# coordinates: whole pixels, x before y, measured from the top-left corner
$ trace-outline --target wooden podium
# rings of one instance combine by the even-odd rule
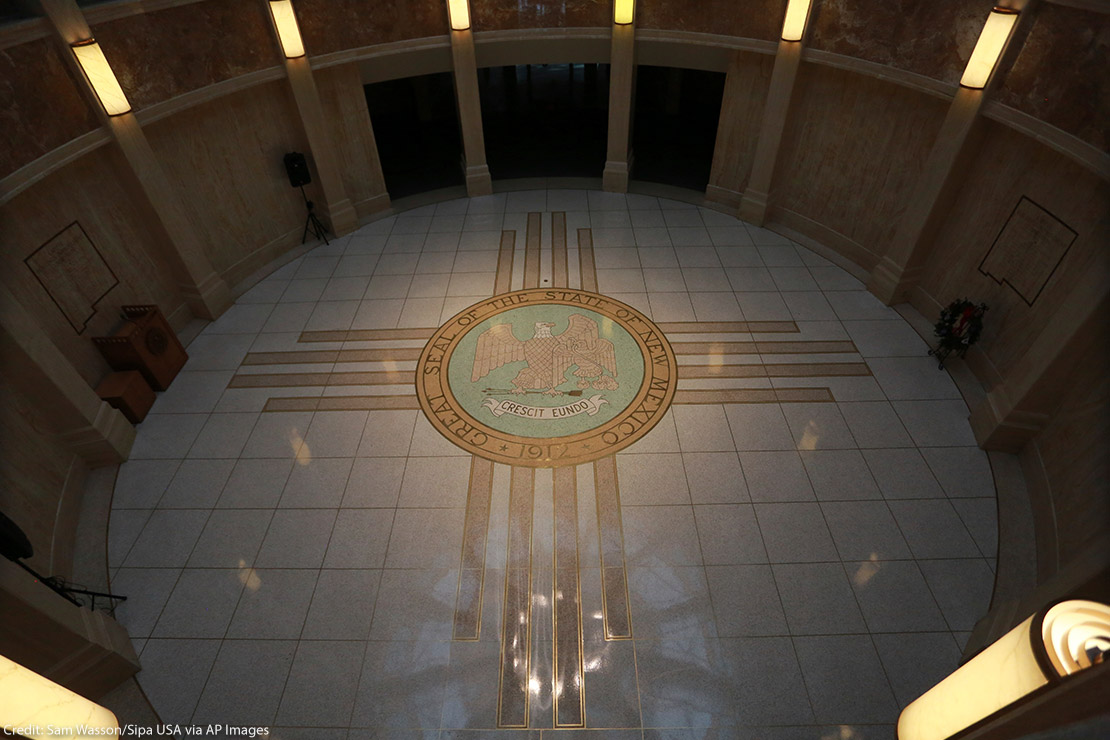
[[[122,311],[125,323],[112,337],[96,337],[93,341],[112,369],[118,371],[139,371],[153,390],[162,391],[167,389],[189,357],[157,306],[123,306]]]

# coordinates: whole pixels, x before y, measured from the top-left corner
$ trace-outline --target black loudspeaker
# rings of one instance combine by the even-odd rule
[[[284,163],[290,182],[293,187],[302,187],[312,182],[306,160],[304,155],[298,152],[291,152],[284,155]]]

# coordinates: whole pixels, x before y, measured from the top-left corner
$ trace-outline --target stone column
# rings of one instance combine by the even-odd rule
[[[466,167],[465,175],[467,191],[470,196],[486,195],[492,193],[492,182],[486,159],[474,44],[472,29],[450,31],[455,89],[461,129]]]
[[[765,105],[751,173],[747,186],[741,198],[739,214],[741,219],[761,226],[766,220],[768,206],[773,184],[773,178],[783,133],[785,129],[803,50],[803,41],[787,41],[780,39],[778,45]]]
[[[1022,12],[991,77],[983,89],[958,88],[921,174],[886,252],[873,269],[867,284],[869,290],[889,305],[908,301],[908,291],[917,284],[931,249],[932,239],[974,157],[973,131],[992,88],[1004,75],[999,72],[1012,63],[1031,24],[1031,0],[1015,0],[1009,5]]]
[[[216,273],[205,253],[203,243],[181,205],[174,190],[135,117],[132,113],[108,117],[90,87],[86,83],[86,93],[123,156],[134,179],[137,194],[145,200],[153,219],[155,229],[165,236],[168,256],[175,269],[180,289],[194,315],[207,319],[215,319],[231,305],[230,291],[223,278]],[[39,0],[60,41],[66,46],[62,55],[78,80],[86,79],[69,48],[70,44],[92,38],[92,33],[81,11],[73,0]]]
[[[984,449],[1017,453],[1042,430],[1058,406],[1060,390],[1076,379],[1069,380],[1076,358],[1093,346],[1101,346],[1105,336],[1102,331],[1110,308],[1110,288],[1098,271],[1089,271],[1056,311],[1052,319],[1034,340],[1021,358],[1004,369],[1002,380],[991,389],[986,399],[973,409],[969,420],[979,445]]]
[[[635,23],[623,24],[612,25],[607,153],[603,174],[603,190],[611,192],[627,192],[630,166],[630,142],[635,72],[634,45]]]
[[[327,133],[320,99],[307,55],[292,59],[284,58],[285,67],[301,123],[315,166],[317,178],[325,201],[323,205],[333,233],[338,236],[354,231],[358,225],[358,217],[346,191],[335,152]]]
[[[34,318],[5,286],[0,286],[0,354],[4,359],[5,377],[28,398],[42,400],[36,407],[36,418],[90,467],[119,463],[126,459],[135,437],[135,429],[120,412],[101,400],[48,336]]]

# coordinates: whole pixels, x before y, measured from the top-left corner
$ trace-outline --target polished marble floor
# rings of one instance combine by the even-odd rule
[[[142,656],[141,686],[165,722],[268,726],[275,738],[446,738],[570,736],[625,738],[893,738],[898,709],[956,667],[962,644],[990,601],[996,546],[994,487],[987,456],[975,446],[959,391],[903,317],[871,296],[854,276],[788,239],[716,212],[653,197],[570,190],[509,192],[408,210],[315,249],[266,277],[189,344],[190,362],[140,427],[132,456],[117,474],[109,531],[111,589],[130,598],[118,611]],[[617,455],[555,470],[486,462],[443,438],[421,412],[413,388],[418,355],[436,327],[463,309],[503,291],[557,285],[595,290],[636,308],[662,328],[678,356],[675,402],[653,430]]]

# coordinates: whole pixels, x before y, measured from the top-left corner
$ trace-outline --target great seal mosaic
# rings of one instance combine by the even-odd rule
[[[554,467],[592,461],[625,448],[646,434],[666,412],[674,395],[677,379],[675,354],[660,330],[641,312],[613,298],[578,289],[542,288],[506,293],[480,302],[452,317],[432,335],[418,362],[416,389],[421,407],[435,428],[463,450],[496,462],[535,467]]]

